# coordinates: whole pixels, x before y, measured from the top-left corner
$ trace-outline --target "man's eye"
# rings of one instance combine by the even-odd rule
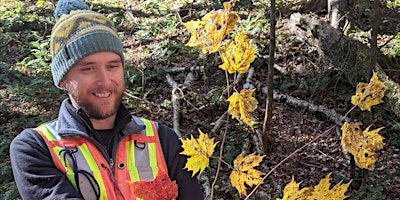
[[[94,68],[89,67],[85,67],[80,69],[83,70],[81,71],[87,72],[92,70]]]
[[[118,65],[111,65],[107,68],[111,69],[115,69],[119,67]]]

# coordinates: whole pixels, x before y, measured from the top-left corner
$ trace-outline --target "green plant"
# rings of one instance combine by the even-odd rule
[[[389,134],[392,134],[392,139],[389,141],[394,145],[395,145],[399,146],[400,144],[400,123],[398,122],[394,124],[388,129]]]
[[[49,65],[51,57],[49,50],[49,44],[47,40],[41,40],[36,31],[32,31],[27,37],[28,38],[32,37],[33,41],[29,43],[27,48],[31,49],[30,50],[31,54],[22,59],[21,61],[16,63],[14,69],[21,72],[21,73],[28,74],[34,77],[50,77],[51,72]]]
[[[390,52],[389,55],[394,57],[399,56],[400,56],[400,32],[398,32],[394,38],[393,44],[390,48]]]
[[[384,177],[372,180],[369,184],[363,184],[360,188],[356,195],[349,199],[350,200],[386,200],[387,198],[385,194],[383,194],[383,187],[379,184],[382,182],[386,180],[394,178],[391,176],[386,176]]]
[[[240,32],[242,30],[247,34],[254,36],[256,36],[262,32],[266,32],[269,28],[269,26],[268,22],[265,18],[264,13],[257,13],[255,14],[249,14],[246,19],[243,19],[239,21],[237,26],[238,26],[235,32],[234,33]]]
[[[398,0],[392,0],[394,1],[389,0],[387,1],[386,2],[386,7],[391,9],[394,8],[399,7],[400,5],[400,1]]]
[[[153,0],[146,0],[142,2],[142,6],[148,11],[154,14],[159,15],[161,16],[166,15],[170,12],[170,6],[168,5],[173,5],[177,3],[178,2],[173,1]]]

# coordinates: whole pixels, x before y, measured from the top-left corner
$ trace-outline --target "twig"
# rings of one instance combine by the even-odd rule
[[[397,35],[392,35],[392,37],[383,44],[378,47],[379,49],[380,50],[388,44],[393,40],[395,39]],[[398,30],[397,32],[399,32]]]
[[[178,85],[168,73],[166,76],[166,78],[168,83],[172,88],[172,95],[171,99],[173,107],[173,128],[178,137],[181,137],[179,120],[180,116],[180,97],[181,96],[177,95],[177,91],[180,91],[181,93],[183,92],[179,89]]]
[[[313,148],[313,150],[325,156],[331,157],[329,155],[329,154],[326,153],[321,151],[322,150],[316,149],[318,148]]]
[[[200,180],[204,181],[203,182],[202,187],[203,185],[205,197],[211,196],[210,195],[210,185],[208,176],[206,176],[203,172],[200,176]]]
[[[324,167],[315,165],[302,162],[298,161],[298,163],[299,163],[306,166],[311,167],[313,167],[321,169]]]
[[[135,96],[131,94],[129,94],[133,92],[127,89],[126,90],[124,93],[126,95],[134,99],[145,102],[147,104],[154,106],[159,106],[159,105],[149,101],[143,99],[139,97]]]
[[[263,149],[264,149],[262,141],[263,141],[261,134],[261,130],[258,128],[256,128],[254,134],[251,134],[253,140],[255,144],[255,146],[257,153],[263,153]],[[251,82],[251,78],[252,78],[255,72],[254,68],[252,67],[250,67],[247,73],[247,77],[246,78],[245,83],[243,86],[243,88],[249,89],[253,89],[254,87],[254,86]]]
[[[252,191],[250,193],[245,199],[246,200],[254,193],[259,186],[263,183],[265,179],[281,165],[287,160],[291,157],[298,153],[298,152],[302,150],[306,147],[313,143],[320,138],[327,135],[330,131],[336,127],[337,127],[337,125],[341,124],[341,121],[337,121],[336,123],[324,132],[312,140],[305,144],[301,147],[295,150],[295,151],[285,158],[275,166],[266,174],[258,185],[254,187]],[[354,105],[353,108],[343,116],[339,119],[347,119],[347,116],[350,112],[352,110],[356,107]],[[320,124],[317,129],[314,131],[314,135],[320,128]],[[275,94],[274,95],[275,97]]]
[[[251,134],[253,140],[255,144],[255,148],[257,153],[262,154],[263,152],[264,147],[263,147],[261,131],[259,128],[256,128],[254,134]]]
[[[212,133],[216,133],[217,129],[218,131],[222,125],[222,124],[224,121],[225,115],[228,113],[226,112],[223,114],[222,115],[216,122],[213,123],[215,124],[213,129],[211,131]]]
[[[190,67],[179,67],[171,68],[163,69],[167,72],[170,73],[187,72],[200,71],[204,70],[204,66],[194,66]]]
[[[309,145],[311,144],[323,136],[327,135],[336,125],[336,124],[330,128],[323,133],[312,140],[301,147],[297,149],[288,156],[285,158],[270,170],[262,179],[259,184],[254,187],[253,189],[245,199],[245,200],[249,199],[249,198],[256,190],[265,180],[268,177],[279,167],[290,158],[292,157],[299,152]],[[314,131],[313,135],[314,134],[320,129],[320,126],[318,126],[318,128]]]
[[[230,169],[233,169],[233,166],[232,165],[228,163],[224,160],[219,157],[212,156],[209,158],[220,159],[220,161],[226,165],[228,165],[226,166]]]
[[[184,83],[185,86],[186,84],[186,86],[191,84],[191,82],[195,79],[194,76],[193,72],[189,72],[186,76]]]
[[[226,88],[225,89],[222,93],[219,99],[220,101],[224,101],[225,95],[227,95],[231,88],[232,88],[240,82],[244,77],[244,75],[240,73],[239,73],[235,79],[235,81],[231,84],[227,84],[230,85]]]
[[[249,138],[245,138],[243,143],[242,144],[242,153],[243,155],[248,154],[250,147],[250,142]]]
[[[245,83],[243,86],[243,88],[249,89],[253,89],[254,87],[253,83],[252,85],[251,83],[251,79],[254,74],[255,71],[253,67],[250,67],[247,73],[247,75]]]
[[[211,200],[213,199],[214,191],[214,187],[217,181],[219,175],[221,163],[222,161],[222,157],[224,145],[226,139],[226,135],[228,131],[229,115],[226,115],[225,131],[224,132],[223,137],[220,148],[220,153],[218,161],[217,170],[214,181],[213,181],[211,189]]]
[[[307,108],[309,111],[316,112],[320,112],[324,114],[333,122],[336,123],[340,123],[344,121],[350,121],[350,119],[346,117],[344,117],[348,115],[346,114],[345,116],[341,115],[337,113],[333,110],[326,107],[322,105],[316,105],[308,102],[304,100],[294,98],[294,97],[285,94],[281,94],[275,91],[273,93],[273,99],[275,100],[279,100],[279,101],[283,100],[287,103],[291,104],[292,105],[299,106],[303,108]],[[263,93],[266,94],[268,89],[269,88],[265,87],[261,89]]]

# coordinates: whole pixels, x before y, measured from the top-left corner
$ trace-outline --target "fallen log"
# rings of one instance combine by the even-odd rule
[[[303,41],[316,48],[320,54],[329,60],[342,74],[351,86],[356,87],[359,82],[369,83],[370,54],[371,50],[368,46],[356,40],[350,38],[337,29],[331,26],[327,22],[320,20],[317,16],[310,14],[293,13],[287,25],[289,30],[292,34],[296,35],[299,40]],[[378,77],[386,86],[383,108],[390,111],[396,115],[397,119],[400,119],[400,84],[394,81],[387,75],[378,63],[375,67],[375,72],[377,73]]]

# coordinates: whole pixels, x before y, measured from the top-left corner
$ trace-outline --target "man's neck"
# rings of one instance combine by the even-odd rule
[[[94,129],[97,130],[106,130],[113,129],[114,127],[115,120],[116,118],[116,114],[108,118],[104,119],[96,119],[90,118],[90,120],[92,124]]]

